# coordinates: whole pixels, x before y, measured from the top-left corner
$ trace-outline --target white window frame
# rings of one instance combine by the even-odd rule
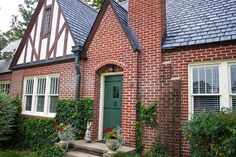
[[[202,95],[200,94],[193,94],[193,88],[192,84],[193,78],[192,79],[193,73],[193,68],[196,67],[203,67],[218,66],[219,68],[219,94],[205,94],[208,95],[219,95],[220,97],[220,109],[224,108],[228,108],[232,107],[232,103],[231,96],[232,95],[231,90],[231,78],[230,65],[236,65],[236,60],[226,60],[224,61],[218,61],[206,62],[202,62],[192,63],[188,65],[188,119],[190,119],[193,117],[194,111],[194,107],[193,97],[197,95]]]
[[[10,93],[6,93],[6,85],[9,85],[10,87],[10,81],[0,81],[0,85],[4,85],[4,89],[3,93],[9,94]],[[10,88],[9,89],[10,91]]]
[[[51,77],[57,77],[59,78],[58,87],[59,85],[60,79],[60,75],[58,74],[51,74],[49,75],[42,75],[26,77],[24,79],[23,94],[22,98],[23,106],[22,104],[23,109],[22,110],[22,114],[35,116],[46,117],[55,117],[56,113],[51,113],[49,112],[50,104],[49,99],[50,87],[50,83]],[[37,94],[37,90],[38,80],[39,79],[42,78],[46,78],[46,87],[44,97],[45,95],[44,106],[44,112],[37,112],[37,96],[39,96],[39,94]],[[33,79],[34,81],[33,91],[32,98],[32,102],[31,111],[27,111],[25,110],[26,104],[26,97],[27,95],[25,94],[26,90],[26,81],[30,79]],[[57,95],[58,97],[59,95],[59,90]]]

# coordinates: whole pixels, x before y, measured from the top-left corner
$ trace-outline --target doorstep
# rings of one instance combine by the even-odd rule
[[[78,151],[92,154],[100,156],[104,156],[102,155],[108,152],[108,148],[107,148],[106,144],[97,142],[87,143],[83,140],[79,140],[77,141],[73,141],[70,143],[70,147],[71,146],[78,150]],[[125,154],[130,153],[135,153],[135,151],[136,149],[132,147],[122,146],[121,145],[117,151],[119,153]]]

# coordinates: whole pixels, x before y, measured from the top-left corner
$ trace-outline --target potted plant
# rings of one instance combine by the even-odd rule
[[[55,123],[57,124],[53,127],[56,129],[58,136],[58,137],[60,140],[59,144],[60,143],[66,143],[66,148],[68,148],[69,142],[73,140],[75,136],[74,131],[75,133],[74,129],[71,124],[68,123],[70,122],[66,122],[62,123],[63,122],[59,123]]]
[[[107,152],[110,154],[114,154],[118,152],[116,152],[119,147],[123,142],[121,134],[121,130],[117,128],[106,128],[104,131],[104,136],[103,140],[104,140],[107,146],[109,151]]]

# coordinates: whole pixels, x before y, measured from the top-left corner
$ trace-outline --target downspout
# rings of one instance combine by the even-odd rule
[[[76,95],[75,99],[78,100],[79,100],[80,96],[80,83],[81,77],[80,66],[80,62],[82,58],[83,51],[82,47],[78,46],[74,46],[72,47],[72,51],[74,54],[75,59],[75,63],[76,79]]]

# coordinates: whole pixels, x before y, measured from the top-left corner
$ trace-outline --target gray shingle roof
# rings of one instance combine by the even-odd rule
[[[59,6],[60,4],[61,9],[65,16],[65,20],[66,20],[69,26],[76,45],[81,45],[82,47],[92,27],[97,15],[97,11],[88,6],[79,0],[58,0]]]
[[[236,0],[167,0],[167,36],[162,47],[166,49],[183,46],[202,44],[223,41],[232,40],[236,40]]]
[[[3,73],[11,72],[11,70],[9,70],[10,65],[12,61],[12,58],[11,58],[7,60],[0,60],[0,74]],[[2,48],[1,52],[15,52],[17,49],[21,41],[21,39],[14,41],[8,45],[3,49]]]
[[[139,51],[141,50],[141,46],[137,37],[132,29],[129,24],[128,19],[128,13],[126,9],[122,6],[113,0],[112,1],[112,3],[111,3],[114,8],[116,12],[116,14],[120,20],[121,23],[124,29],[124,30],[128,36],[128,37],[131,42],[133,48],[136,52],[136,50]],[[123,4],[125,4],[124,2]],[[127,4],[128,6],[128,3]]]
[[[12,57],[11,59],[5,60],[0,60],[0,74],[3,73],[11,72],[11,70],[9,70],[10,65],[12,61]]]

